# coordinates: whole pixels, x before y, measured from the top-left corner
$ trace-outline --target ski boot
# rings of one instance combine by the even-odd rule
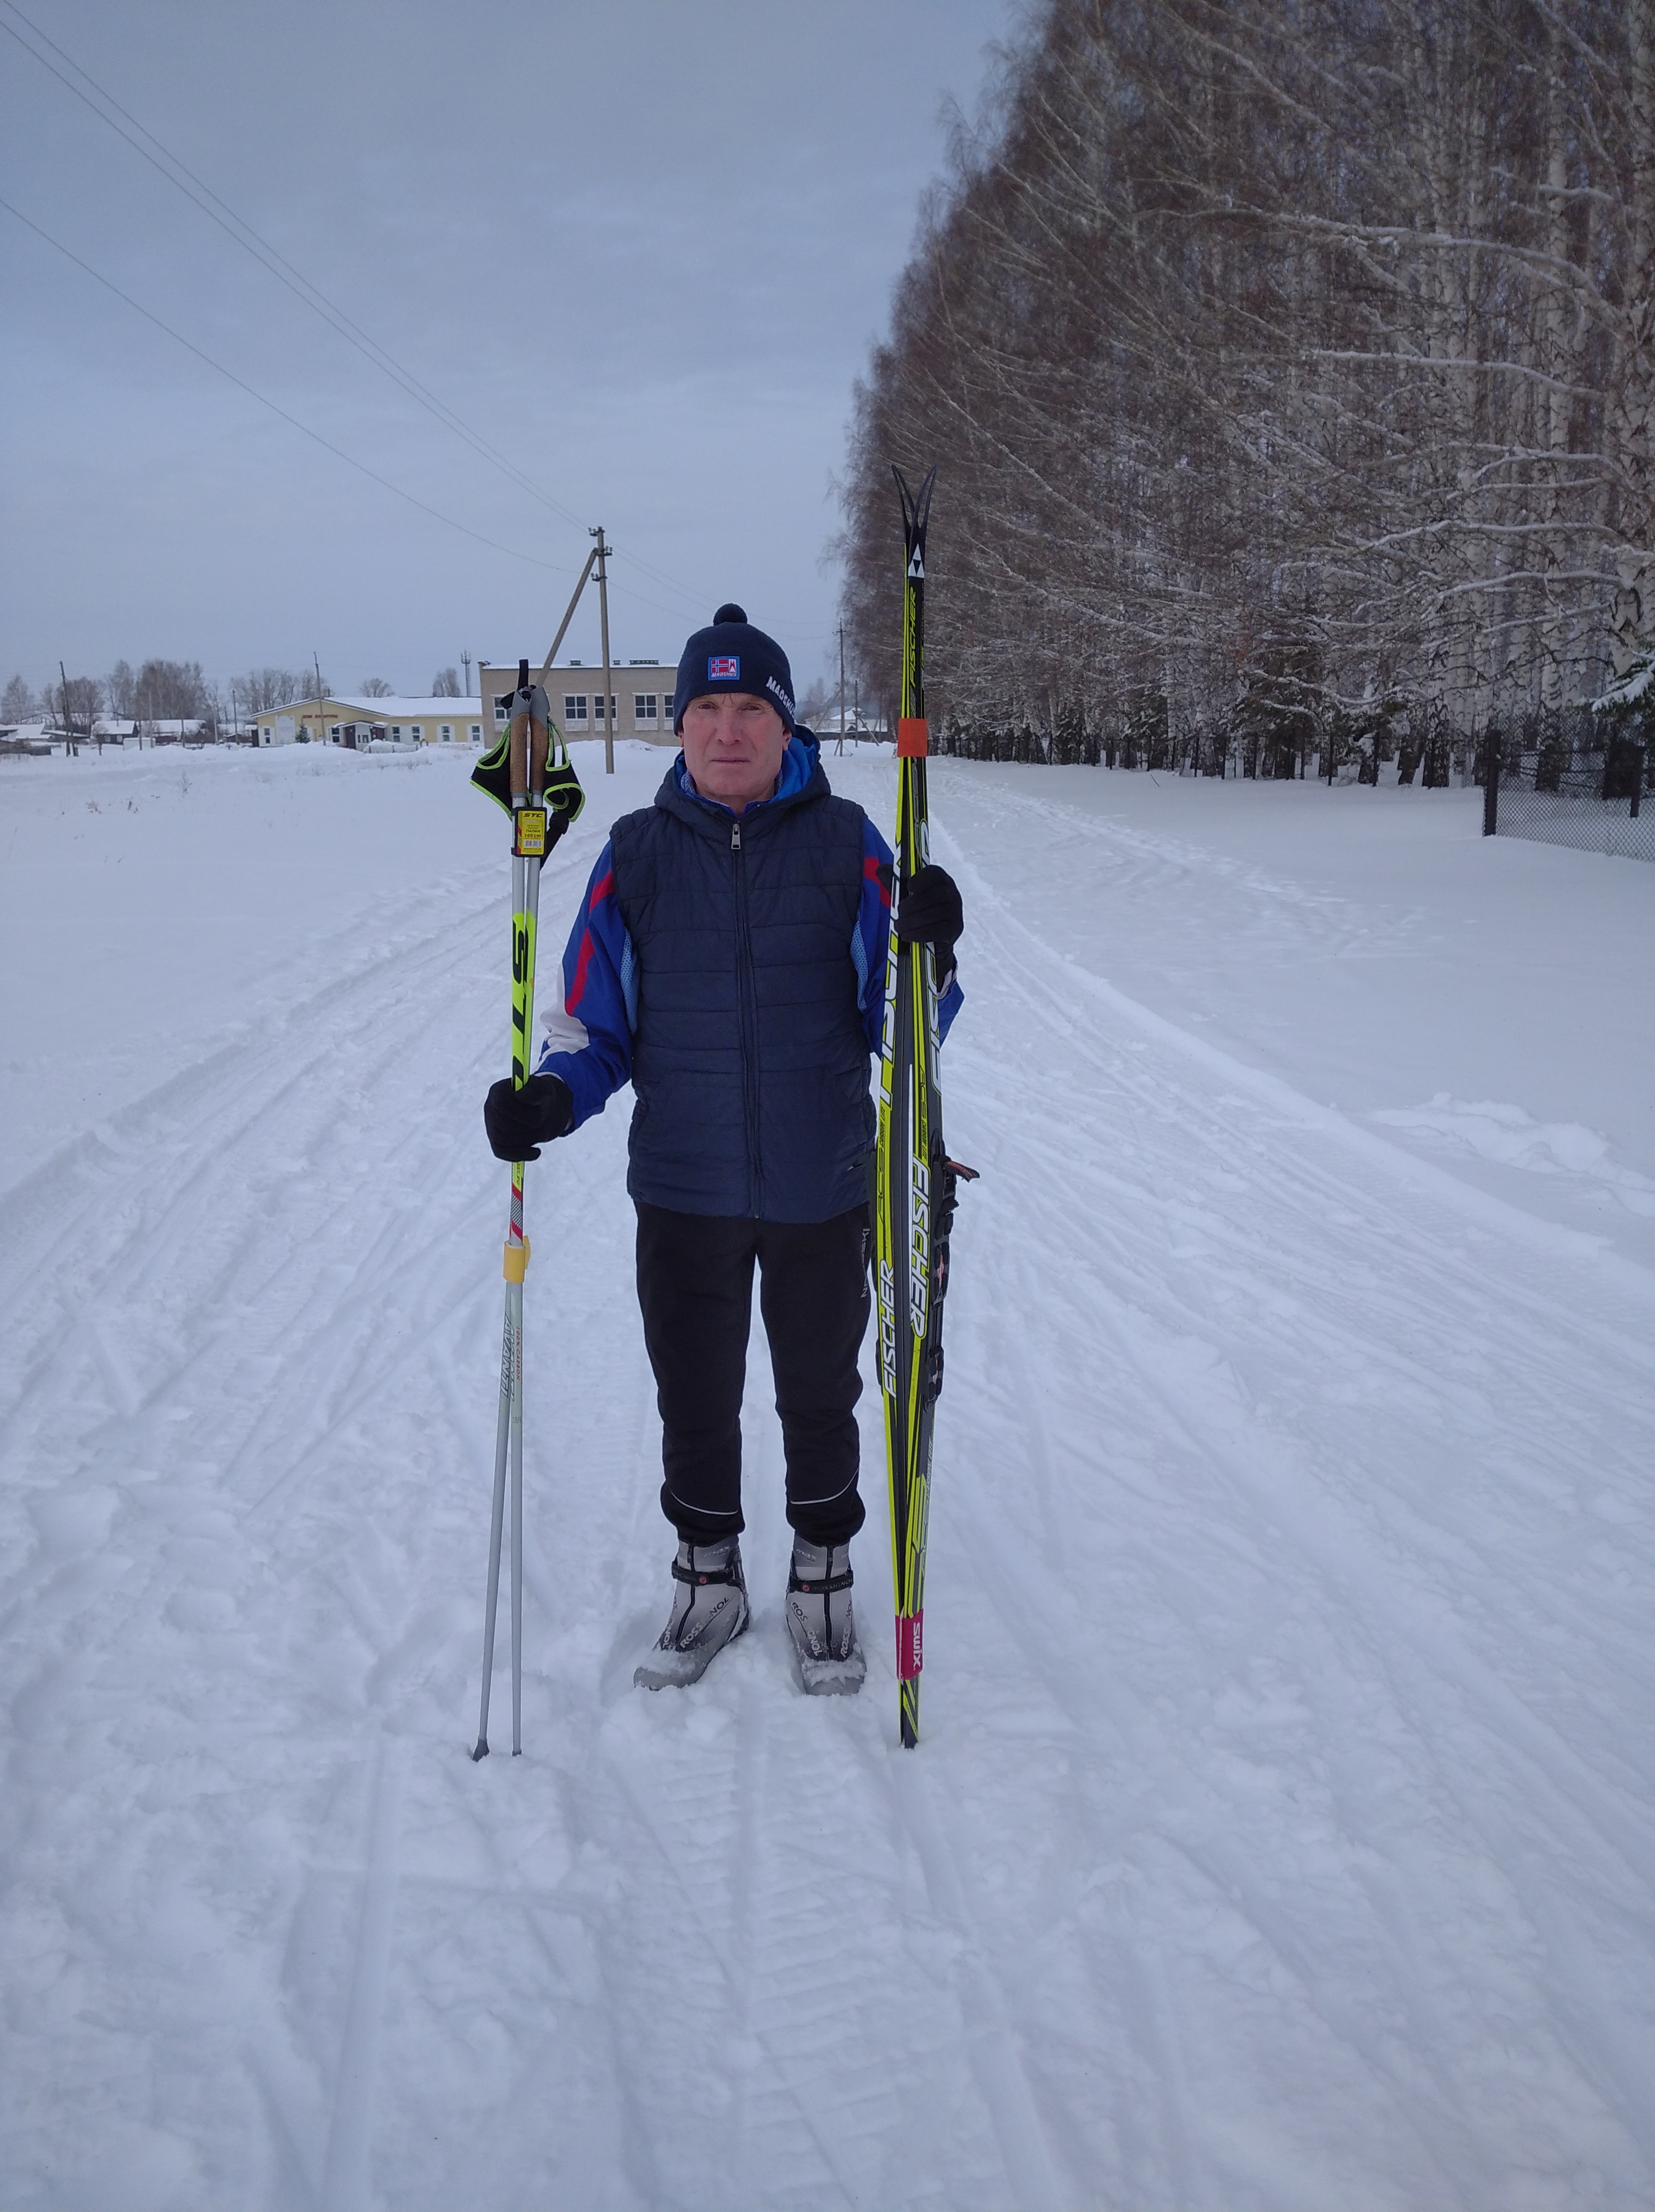
[[[807,1695],[855,1694],[862,1686],[867,1663],[856,1634],[850,1590],[854,1581],[847,1544],[827,1547],[812,1544],[795,1535],[788,1580],[786,1615],[802,1687]]]
[[[676,1584],[671,1615],[654,1651],[635,1671],[634,1686],[651,1689],[687,1686],[698,1680],[717,1653],[743,1632],[748,1623],[749,1609],[738,1538],[733,1536],[711,1544],[679,1543],[671,1571]]]

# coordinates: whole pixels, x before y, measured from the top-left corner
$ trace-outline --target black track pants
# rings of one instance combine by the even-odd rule
[[[791,1224],[682,1213],[639,1203],[637,1245],[638,1297],[663,1425],[663,1510],[683,1540],[702,1544],[742,1530],[740,1416],[755,1261],[761,1273],[760,1307],[770,1351],[785,1447],[788,1521],[807,1541],[841,1544],[861,1527],[866,1513],[858,1493],[859,1440],[855,1409],[862,1389],[856,1358],[870,1313],[863,1207],[818,1224]]]

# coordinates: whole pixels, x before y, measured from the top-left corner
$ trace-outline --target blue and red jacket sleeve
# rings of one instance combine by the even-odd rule
[[[563,997],[561,1013],[546,1010],[546,1040],[535,1072],[560,1075],[572,1093],[575,1127],[601,1111],[610,1097],[630,1080],[636,1009],[636,970],[633,949],[616,902],[611,847],[606,842],[590,878],[566,946],[563,965]]]
[[[881,1048],[891,902],[893,854],[879,830],[865,814],[863,835],[862,887],[851,953],[858,980],[860,1010],[870,1053],[877,1055]],[[964,1000],[956,972],[949,975],[938,1000],[939,1036],[945,1037]]]

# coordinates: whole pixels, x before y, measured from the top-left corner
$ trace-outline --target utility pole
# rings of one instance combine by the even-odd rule
[[[465,695],[469,699],[471,681],[470,672],[473,658],[467,650],[462,653],[462,664],[465,673]]]
[[[60,676],[62,682],[60,702],[64,730],[65,757],[78,757],[78,749],[74,744],[70,708],[67,678],[64,663],[60,657]]]
[[[597,580],[599,584],[604,693],[605,773],[611,775],[614,770],[613,745],[613,706],[606,592],[606,556],[613,550],[606,545],[601,525],[587,533],[596,539]]]
[[[842,621],[838,626],[839,665],[839,702],[837,754],[843,755],[845,720],[845,685],[843,642],[843,625]]]
[[[313,665],[315,670],[317,710],[317,726],[315,742],[320,743],[325,741],[323,730],[322,698],[322,681],[320,677],[319,655],[313,653]]]

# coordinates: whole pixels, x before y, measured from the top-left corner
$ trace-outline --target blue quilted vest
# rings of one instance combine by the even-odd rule
[[[798,1222],[824,1221],[863,1203],[876,1123],[851,945],[862,885],[864,815],[857,805],[835,797],[813,756],[808,781],[797,792],[747,809],[740,818],[680,789],[675,766],[648,808],[623,817],[611,831],[616,899],[637,962],[629,1191],[636,1200],[685,1212]]]

